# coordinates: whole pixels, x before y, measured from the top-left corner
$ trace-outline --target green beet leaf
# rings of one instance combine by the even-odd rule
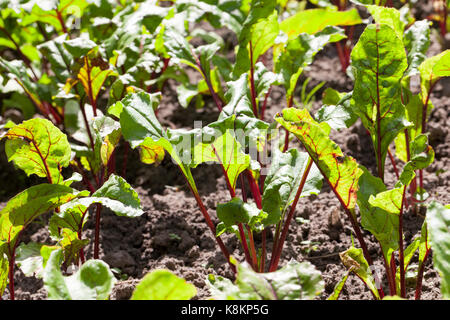
[[[332,294],[326,299],[328,300],[338,300],[339,297],[342,291],[349,276],[352,271],[350,270],[348,270],[344,275],[342,279],[337,283]]]
[[[262,231],[264,227],[262,222],[268,215],[262,210],[257,208],[257,206],[253,203],[247,203],[239,198],[233,198],[232,200],[226,203],[219,203],[216,210],[217,216],[221,222],[223,222],[226,228],[231,229],[231,227],[237,225],[241,223],[247,224],[253,230],[258,231]]]
[[[23,273],[28,277],[34,276],[38,277],[42,277],[43,265],[43,259],[40,253],[42,248],[43,244],[38,243],[34,242],[30,242],[27,244],[23,244],[25,243],[20,244],[17,248],[16,255],[16,260],[15,260],[17,264],[20,268]]]
[[[64,41],[63,44],[64,48],[70,53],[73,58],[80,58],[85,56],[89,53],[88,52],[97,47],[97,44],[93,41],[86,37],[82,36],[76,38]]]
[[[144,213],[141,207],[140,200],[137,193],[122,177],[112,174],[111,174],[108,180],[95,192],[89,197],[76,199],[76,200],[61,207],[61,212],[73,213],[77,214],[71,220],[66,214],[58,215],[72,229],[76,225],[80,226],[85,221],[82,221],[82,215],[89,206],[95,203],[99,203],[113,211],[116,214],[120,216],[135,217],[142,215]]]
[[[442,77],[446,77],[450,76],[450,50],[447,50],[437,55],[427,59],[420,64],[419,68],[421,79],[421,83],[422,97],[425,103],[429,94],[434,86]]]
[[[250,4],[250,10],[239,34],[239,38],[238,51],[236,57],[236,63],[233,71],[233,75],[236,80],[238,78],[244,73],[250,70],[251,66],[255,64],[259,57],[267,51],[273,44],[279,32],[277,13],[275,10],[276,2],[275,0],[252,0]]]
[[[100,260],[87,260],[74,275],[64,277],[60,269],[63,258],[62,250],[57,250],[52,252],[43,273],[44,286],[48,293],[49,299],[56,300],[107,300],[116,280],[108,265]]]
[[[242,145],[236,139],[233,127],[235,116],[230,116],[232,117],[211,124],[203,129],[202,137],[202,141],[194,142],[195,145],[193,149],[193,162],[192,167],[205,162],[215,162],[220,164],[226,177],[227,181],[232,189],[235,191],[238,175],[250,166],[250,156],[244,153],[242,149]]]
[[[415,170],[423,169],[430,165],[434,160],[434,151],[428,144],[428,139],[426,135],[419,135],[411,144],[411,160],[405,165],[397,183],[396,184],[394,189],[384,191],[370,197],[369,202],[372,205],[380,208],[392,214],[398,215],[403,209],[403,205],[406,189],[415,176]]]
[[[412,123],[412,126],[400,132],[395,140],[395,144],[396,154],[399,159],[405,162],[408,162],[407,150],[411,148],[411,142],[416,139],[418,135],[422,134],[423,112],[422,113],[423,105],[422,98],[418,95],[413,95],[406,106],[406,117],[409,122]],[[409,145],[406,144],[406,139],[405,130],[407,130],[408,134]],[[430,114],[432,105],[430,101],[428,109],[428,115]]]
[[[3,251],[6,246],[6,244],[2,241],[0,241],[0,296],[2,296],[5,290],[8,283],[9,268],[9,264],[8,259],[6,255]]]
[[[419,74],[419,67],[427,58],[426,54],[431,43],[430,38],[430,25],[429,21],[425,20],[416,21],[412,26],[408,28],[404,34],[403,39],[404,44],[407,51],[408,67],[405,76],[410,76],[414,75]]]
[[[136,287],[130,300],[189,300],[194,297],[197,293],[195,286],[178,277],[168,270],[155,270],[145,276]]]
[[[379,177],[384,181],[384,166],[388,148],[400,131],[410,125],[405,119],[405,110],[401,101],[401,79],[408,66],[406,55],[402,40],[390,26],[374,24],[367,27],[352,52],[351,56],[353,72],[355,76],[355,84],[352,99],[352,103],[363,124],[369,131],[371,135],[376,157]]]
[[[367,262],[364,257],[362,249],[353,247],[340,253],[341,260],[348,270],[356,274],[366,285],[370,290],[376,299],[380,299],[376,284],[371,271]]]
[[[388,26],[394,30],[396,34],[399,39],[403,39],[403,35],[405,27],[405,23],[401,20],[400,11],[394,8],[385,7],[376,5],[368,5],[367,8],[377,24],[383,24]]]
[[[352,9],[347,11],[339,11],[328,9],[317,9],[303,10],[299,11],[294,15],[284,20],[280,24],[280,29],[288,35],[289,39],[295,39],[302,33],[315,34],[330,26],[350,26],[362,23],[362,21],[356,9]]]
[[[365,168],[361,166],[363,173],[359,180],[359,185],[357,197],[357,202],[361,217],[361,224],[363,228],[371,232],[379,242],[386,261],[390,262],[390,258],[393,252],[398,249],[398,245],[399,235],[398,231],[399,223],[399,216],[384,209],[379,206],[375,206],[370,200],[374,197],[379,195],[388,190],[380,178],[374,176]]]
[[[356,195],[358,188],[358,180],[363,172],[353,158],[349,157],[345,157],[341,150],[329,137],[330,127],[325,123],[318,124],[310,115],[306,109],[287,108],[283,110],[282,115],[277,115],[275,119],[287,130],[295,135],[300,141],[308,153],[339,200],[342,206],[347,210],[352,211],[356,204]]]
[[[56,184],[60,183],[64,180],[60,171],[64,167],[69,165],[71,153],[71,149],[67,139],[67,136],[63,133],[49,121],[45,119],[36,118],[24,122],[11,128],[3,137],[8,139],[5,146],[5,150],[9,161],[12,161],[28,175],[35,174],[41,177],[46,177],[48,182]]]
[[[278,271],[267,273],[257,273],[248,267],[246,263],[238,265],[238,272],[236,280],[234,284],[228,279],[219,276],[209,275],[207,281],[209,287],[213,298],[221,300],[312,300],[324,290],[324,282],[319,271],[309,262],[304,262],[300,263],[292,261]]]
[[[431,247],[433,251],[433,259],[434,267],[439,271],[441,278],[441,292],[445,300],[446,299],[450,299],[450,268],[449,264],[450,260],[450,209],[437,202],[433,201],[428,207],[426,220],[431,242]]]
[[[38,46],[38,48],[43,55],[47,58],[51,65],[56,77],[63,83],[64,83],[69,76],[71,71],[72,57],[71,53],[64,47],[64,43],[68,35],[65,34],[43,43]]]
[[[132,148],[140,146],[146,151],[143,158],[141,153],[141,159],[146,163],[152,163],[160,161],[162,159],[164,151],[167,151],[180,168],[194,192],[198,192],[189,167],[192,161],[191,155],[187,158],[180,154],[177,148],[179,143],[181,149],[187,145],[184,145],[192,140],[197,131],[188,132],[181,130],[169,130],[165,131],[157,119],[154,112],[155,105],[159,104],[159,95],[140,92],[128,95],[122,101],[117,104],[121,107],[116,107],[116,113],[120,115],[120,122],[123,136],[125,140],[129,142]],[[192,148],[192,145],[187,146]]]
[[[283,46],[279,46],[274,56],[275,72],[281,74],[282,82],[286,90],[286,97],[288,104],[292,97],[299,77],[305,67],[312,63],[316,54],[323,49],[326,44],[339,41],[346,37],[341,29],[334,27],[328,27],[323,30],[313,35],[303,33],[291,40],[288,40]]]
[[[228,102],[224,107],[220,115],[219,119],[233,115],[231,114],[241,115],[245,115],[249,117],[254,117],[251,100],[251,96],[247,73],[243,73],[237,80],[227,82],[228,91],[225,95],[226,101]]]
[[[278,223],[294,200],[297,191],[301,182],[302,177],[307,165],[309,157],[307,153],[301,152],[296,149],[291,149],[284,153],[277,149],[275,149],[272,155],[272,162],[268,173],[265,179],[262,200],[262,207],[264,211],[268,213],[268,218],[264,221],[265,225],[275,224]],[[313,194],[317,195],[320,191],[322,186],[322,175],[314,164],[309,173],[300,197],[305,197]]]
[[[316,118],[318,122],[325,122],[329,124],[332,129],[339,130],[352,126],[356,121],[358,117],[353,110],[351,104],[352,93],[340,93],[335,90],[331,88],[327,88],[324,92],[323,100],[324,106],[317,111]]]
[[[29,188],[12,198],[0,212],[0,240],[4,241],[8,243],[8,249],[5,253],[11,257],[12,250],[17,244],[19,234],[36,218],[40,215],[56,208],[78,197],[86,194],[86,192],[79,192],[69,187],[61,185],[41,184]]]

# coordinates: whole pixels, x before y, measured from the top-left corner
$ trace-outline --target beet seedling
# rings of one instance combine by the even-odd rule
[[[63,249],[65,268],[73,263],[84,262],[83,248],[86,244],[86,240],[82,240],[82,232],[83,226],[88,216],[88,209],[93,204],[101,204],[109,208],[117,214],[131,217],[143,214],[137,194],[125,180],[120,177],[111,174],[106,182],[97,190],[91,194],[87,190],[79,191],[69,186],[75,181],[80,181],[82,177],[75,175],[71,179],[64,180],[61,169],[68,166],[71,158],[71,148],[66,136],[48,120],[36,118],[11,127],[1,138],[6,139],[5,150],[9,161],[13,161],[17,167],[21,169],[28,175],[34,174],[45,179],[49,182],[31,187],[12,198],[0,212],[0,256],[4,270],[10,277],[2,279],[0,288],[4,289],[8,280],[10,287],[10,297],[14,300],[14,272],[16,253],[24,229],[38,217],[47,212],[55,211],[49,222],[50,234],[59,245],[55,246],[39,247],[35,255],[44,255],[48,258],[49,253],[59,247]],[[9,261],[8,266],[4,266],[5,261]]]

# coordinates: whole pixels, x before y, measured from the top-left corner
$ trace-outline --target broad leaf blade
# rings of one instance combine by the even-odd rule
[[[60,268],[62,261],[62,250],[57,250],[52,252],[43,273],[44,286],[48,293],[49,299],[56,300],[107,300],[116,280],[113,274],[110,270],[107,264],[100,260],[87,260],[73,276],[64,277],[61,272]]]
[[[245,264],[238,265],[238,275],[234,285],[227,279],[210,275],[208,279],[208,284],[215,299],[240,300],[308,300],[313,299],[324,290],[324,283],[320,274],[310,262],[290,262],[284,267],[277,271],[269,273],[256,273]]]
[[[352,247],[344,252],[340,253],[340,257],[343,263],[347,268],[350,271],[354,272],[368,287],[376,298],[380,299],[374,278],[373,279],[372,273],[366,260],[364,257],[362,249]]]
[[[355,160],[350,157],[345,157],[341,150],[329,137],[329,127],[318,123],[313,119],[305,109],[301,110],[293,108],[283,109],[282,116],[278,115],[276,119],[284,128],[295,135],[300,141],[338,198],[343,207],[349,210],[353,210],[356,204],[356,193],[358,189],[358,180],[363,172],[358,166]]]
[[[405,111],[401,101],[401,79],[408,66],[402,39],[398,37],[395,31],[387,25],[368,25],[352,52],[352,65],[355,76],[355,85],[352,98],[352,103],[363,124],[370,131],[376,156],[378,169],[382,179],[384,175],[384,165],[388,148],[399,132],[410,125],[405,118]]]
[[[178,277],[168,270],[155,270],[148,274],[140,281],[132,295],[131,300],[189,300],[197,294],[197,290],[192,284],[188,283],[183,279]]]
[[[426,220],[430,234],[431,246],[433,250],[433,259],[434,267],[439,271],[441,278],[441,293],[445,299],[450,299],[450,220],[450,209],[437,202],[432,202],[428,207]]]
[[[28,175],[35,174],[41,177],[47,177],[48,181],[55,184],[62,183],[64,179],[61,174],[60,170],[69,165],[71,153],[71,149],[67,139],[67,136],[63,133],[49,121],[45,119],[36,118],[24,122],[10,129],[4,136],[7,140],[5,147],[9,162],[12,161]]]
[[[0,240],[7,241],[11,249],[16,243],[18,234],[24,229],[36,218],[40,215],[46,212],[54,209],[86,193],[79,193],[75,190],[69,187],[61,185],[42,184],[32,187],[20,193],[10,200],[0,213]]]
[[[278,223],[280,219],[294,200],[295,196],[300,184],[305,169],[306,169],[309,156],[308,153],[300,152],[296,149],[291,149],[284,153],[275,148],[273,155],[272,163],[268,173],[265,179],[262,200],[262,204],[263,210],[269,214],[265,222],[266,225]],[[317,195],[320,191],[322,186],[322,175],[314,164],[307,178],[300,197],[305,197],[313,194]]]

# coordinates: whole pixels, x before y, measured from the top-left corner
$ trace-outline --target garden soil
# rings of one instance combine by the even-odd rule
[[[118,217],[104,209],[102,213],[100,258],[119,271],[117,276],[119,280],[113,290],[111,299],[129,299],[138,281],[150,271],[162,268],[169,269],[197,287],[198,293],[195,299],[207,299],[210,295],[206,282],[207,274],[217,274],[233,279],[233,275],[204,220],[179,170],[168,157],[158,166],[140,164],[138,152],[134,150],[128,154],[126,178],[138,192],[145,212],[142,216],[134,219]],[[291,260],[312,262],[322,274],[325,284],[325,290],[317,299],[326,299],[346,272],[338,253],[350,248],[352,241],[352,226],[328,185],[324,185],[320,195],[301,199],[297,206],[295,218],[291,225],[281,258],[281,267]],[[432,199],[445,203],[450,203],[449,189],[450,179],[450,135],[448,131],[450,123],[450,84],[442,81],[437,87],[432,98],[435,107],[432,111],[429,126],[430,142],[436,153],[436,160],[424,173],[424,186]],[[205,125],[216,120],[218,113],[210,100],[206,99],[206,106],[198,111],[193,107],[182,109],[176,98],[176,84],[170,80],[165,87],[158,117],[165,127],[192,128],[194,120],[202,120]],[[324,88],[331,87],[341,91],[351,91],[353,82],[341,72],[334,46],[329,45],[305,72],[301,82],[307,77],[311,78],[308,89],[324,80],[327,84],[319,91],[312,108],[313,114],[321,105],[321,98]],[[216,205],[230,200],[225,181],[218,165],[202,165],[192,171],[200,193],[214,223],[218,223],[215,213]],[[349,155],[374,172],[376,168],[371,141],[361,123],[357,122],[351,128],[330,134],[332,139]],[[21,171],[15,169],[11,163],[7,163],[3,147],[0,145],[0,209],[10,197],[33,184],[39,183],[38,179],[25,177]],[[47,299],[42,280],[31,277],[25,277],[18,267],[15,274],[17,299]],[[439,274],[432,268],[432,256],[426,264],[422,299],[441,299]],[[423,207],[416,212],[409,210],[405,213],[405,240],[408,245],[414,237],[419,236],[426,212]],[[371,294],[356,276],[351,274],[339,299],[372,299]],[[284,91],[274,87],[269,97],[266,121],[272,121],[274,115],[285,107]],[[52,243],[47,229],[39,223],[35,223],[24,233],[23,242]],[[240,261],[245,260],[235,235],[224,235],[223,240],[231,254]],[[375,260],[376,265],[382,266],[380,247],[370,233],[363,231],[371,255]],[[87,258],[91,258],[94,231],[93,214],[86,225],[83,237],[92,240],[85,250]],[[388,186],[393,186],[396,180],[391,162],[386,160],[386,179]],[[440,52],[441,46],[435,36],[429,52],[430,56]],[[415,279],[408,280],[409,293],[414,291]],[[120,149],[118,163],[123,163],[125,151]],[[269,232],[268,242],[269,258],[272,240]],[[8,288],[2,298],[9,299]],[[243,191],[238,184],[237,196]],[[417,253],[411,263],[417,263]],[[299,146],[294,140],[290,146]],[[41,219],[50,219],[48,214]],[[261,240],[256,236],[257,243]],[[387,292],[387,282],[384,287]]]

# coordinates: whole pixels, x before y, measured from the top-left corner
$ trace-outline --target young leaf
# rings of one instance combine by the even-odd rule
[[[70,75],[72,59],[71,53],[64,47],[64,43],[68,35],[64,34],[41,44],[37,47],[41,52],[49,61],[51,65],[56,77],[64,82]]]
[[[422,133],[423,113],[422,111],[423,107],[423,103],[420,95],[413,95],[406,106],[406,118],[412,125],[411,127],[399,132],[398,136],[395,140],[395,145],[396,155],[401,161],[408,162],[407,149],[411,147],[406,145],[406,141],[405,130],[409,131],[408,132],[408,137],[409,145],[415,139],[416,139],[418,135]],[[428,109],[430,114],[432,108],[430,108],[431,104],[430,102]]]
[[[400,12],[396,9],[382,6],[374,5],[368,5],[367,8],[370,13],[374,19],[376,23],[381,25],[383,24],[388,26],[394,30],[396,34],[399,39],[403,39],[403,35],[405,26],[405,23],[401,19]]]
[[[419,135],[411,144],[411,160],[405,165],[397,183],[396,184],[394,189],[387,190],[370,197],[369,202],[372,205],[380,208],[392,214],[399,215],[403,207],[404,195],[405,190],[415,176],[415,170],[423,169],[430,165],[434,160],[434,151],[428,144],[428,139],[426,135]]]
[[[86,37],[82,36],[76,38],[68,40],[65,40],[63,43],[64,48],[70,53],[73,58],[80,58],[85,56],[89,53],[88,52],[97,47],[97,44],[93,41]]]
[[[416,21],[412,26],[408,28],[404,34],[403,39],[404,44],[407,51],[408,67],[405,76],[410,76],[414,75],[419,74],[419,66],[425,61],[427,52],[431,42],[430,39],[430,25],[429,21],[425,20]]]
[[[8,259],[6,255],[3,251],[6,246],[3,242],[4,241],[0,241],[0,296],[2,296],[6,287],[8,283],[9,268],[9,264]]]
[[[230,125],[235,119],[235,115],[222,121],[216,122],[204,128],[201,142],[195,145],[193,151],[193,162],[191,166],[194,167],[204,162],[217,162],[222,166],[223,172],[231,188],[235,191],[238,175],[250,166],[250,156],[246,154],[242,151],[242,146],[236,139],[234,135],[233,129]]]
[[[379,242],[386,261],[389,263],[392,252],[398,249],[398,240],[399,235],[398,231],[399,223],[399,219],[398,215],[393,214],[377,206],[375,206],[368,200],[386,191],[386,187],[379,177],[375,177],[365,168],[361,166],[363,173],[359,180],[359,186],[357,196],[357,203],[360,211],[361,219],[361,224],[363,228],[371,232]]]
[[[325,123],[319,124],[312,118],[306,109],[287,108],[283,110],[282,115],[277,115],[275,119],[278,122],[287,130],[295,135],[300,141],[330,186],[344,208],[352,211],[356,204],[356,194],[358,187],[358,180],[363,172],[358,166],[356,162],[353,158],[344,156],[341,150],[329,137],[329,126]]]
[[[198,192],[189,167],[192,161],[192,151],[188,155],[184,155],[180,152],[186,151],[186,147],[190,149],[192,146],[191,142],[196,134],[202,134],[197,130],[187,132],[183,130],[164,130],[154,114],[154,105],[159,103],[158,96],[141,92],[139,93],[131,94],[124,98],[120,103],[120,122],[124,139],[129,142],[132,148],[138,147],[147,148],[152,151],[146,154],[155,158],[146,160],[155,162],[161,157],[164,150],[168,152],[180,168],[194,192]]]
[[[61,250],[57,250],[52,252],[49,260],[43,272],[44,286],[48,293],[49,299],[60,300],[107,300],[116,280],[108,265],[100,260],[87,260],[76,273],[71,276],[65,277],[61,273],[60,268],[63,256]]]
[[[450,269],[449,265],[450,257],[450,209],[437,202],[433,201],[428,207],[426,220],[431,242],[431,247],[433,250],[433,259],[434,267],[439,271],[441,278],[441,292],[445,300],[446,299],[450,299]]]
[[[404,266],[405,274],[408,269],[409,264],[419,246],[420,246],[420,238],[416,238],[404,251]],[[395,279],[396,277],[396,282],[397,292],[401,292],[401,283],[400,266],[398,266],[396,272]]]
[[[287,34],[290,40],[298,37],[302,33],[314,34],[321,31],[329,26],[348,26],[360,24],[362,21],[356,9],[352,9],[347,11],[338,11],[327,9],[313,9],[309,10],[305,10],[299,11],[294,15],[286,19],[280,23],[280,30]]]
[[[274,59],[275,67],[275,72],[281,74],[283,84],[286,90],[286,99],[289,102],[293,94],[299,77],[305,67],[312,63],[313,59],[317,53],[323,49],[326,44],[339,41],[346,37],[342,32],[342,30],[334,27],[328,27],[323,30],[313,35],[304,33],[293,39],[288,41],[284,46],[278,49]]]
[[[296,149],[291,149],[284,153],[276,148],[272,156],[272,163],[268,173],[265,179],[262,200],[262,207],[264,211],[268,213],[268,217],[264,222],[265,225],[275,224],[279,221],[293,201],[302,179],[303,173],[306,168],[309,157],[307,153],[300,152]],[[317,195],[320,191],[322,186],[322,175],[314,164],[309,173],[300,197],[305,197],[313,194]]]
[[[67,136],[63,133],[48,120],[39,118],[24,121],[24,122],[11,128],[3,137],[8,139],[5,146],[5,150],[9,161],[12,161],[28,175],[35,174],[41,177],[46,177],[48,182],[57,184],[64,182],[60,170],[69,165],[71,153],[71,149],[67,139]]]
[[[246,263],[238,265],[238,273],[235,285],[229,280],[219,276],[209,275],[207,282],[214,299],[227,300],[308,300],[313,299],[323,291],[324,287],[324,283],[320,274],[311,263],[307,262],[300,263],[292,261],[284,267],[277,271],[269,273],[257,273],[248,267]]]
[[[24,64],[24,62],[19,60],[8,61],[0,57],[0,69],[2,72],[2,78],[5,73],[9,79],[14,79],[20,86],[24,91],[27,96],[38,109],[44,114],[46,114],[46,108],[44,104],[39,97],[37,85],[33,81],[29,74],[28,75],[28,70]]]
[[[446,77],[450,76],[450,50],[446,50],[446,51],[425,60],[419,67],[421,78],[421,84],[422,96],[424,103],[432,88],[442,77]]]
[[[113,174],[112,173],[108,180],[96,191],[89,197],[80,198],[61,207],[62,212],[69,210],[69,212],[76,210],[82,212],[92,204],[99,203],[113,211],[116,214],[120,216],[135,217],[142,215],[144,213],[141,207],[139,198],[137,193],[123,178]],[[78,218],[75,221],[80,225]]]
[[[178,277],[168,270],[155,270],[145,276],[136,287],[130,300],[189,300],[194,297],[197,293],[195,286]]]
[[[27,244],[22,243],[22,244],[18,246],[16,253],[16,262],[19,267],[24,274],[28,277],[35,276],[39,278],[43,276],[41,274],[43,270],[43,259],[40,253],[43,245],[39,243],[34,242],[30,242]]]
[[[399,132],[409,125],[404,116],[405,111],[400,99],[401,89],[401,79],[408,66],[403,43],[394,30],[387,25],[377,25],[368,25],[351,54],[353,71],[355,75],[355,85],[352,98],[352,103],[363,124],[370,131],[375,151],[379,177],[384,180],[384,165],[388,148]]]
[[[233,198],[232,200],[226,203],[219,203],[216,210],[217,216],[221,222],[223,222],[226,228],[231,229],[235,225],[242,223],[249,225],[253,229],[251,230],[262,231],[264,227],[262,222],[268,215],[262,210],[257,208],[257,206],[253,203],[246,203],[239,198]]]
[[[101,89],[104,83],[108,77],[113,76],[117,76],[116,72],[107,68],[110,66],[105,66],[106,63],[102,62],[98,62],[97,59],[91,59],[86,55],[83,60],[84,61],[84,65],[79,71],[77,78],[81,83],[86,93],[89,97],[93,106],[96,102]]]
[[[0,212],[0,240],[7,242],[8,249],[5,253],[9,256],[12,254],[12,250],[17,244],[19,234],[36,218],[40,215],[46,212],[54,209],[76,198],[76,197],[85,195],[85,192],[79,192],[69,187],[61,185],[41,184],[29,188],[12,198]]]
[[[327,88],[324,93],[322,102],[325,104],[322,108],[317,111],[316,118],[318,122],[325,122],[329,124],[332,129],[338,130],[348,128],[354,124],[358,118],[351,106],[352,93],[340,93],[331,88]]]
[[[249,70],[251,66],[255,64],[259,57],[263,54],[273,45],[275,40],[278,35],[279,31],[277,12],[275,11],[276,1],[272,0],[252,0],[247,18],[244,22],[238,39],[239,43],[238,51],[236,57],[236,63],[233,72],[234,79],[236,79]]]
[[[337,283],[332,294],[329,296],[327,300],[338,300],[339,297],[351,272],[351,270],[348,270],[344,275],[342,279]]]
[[[354,272],[367,286],[371,291],[376,298],[380,299],[374,278],[373,279],[372,273],[366,260],[364,257],[362,249],[353,247],[339,254],[342,261],[349,271]]]
[[[245,115],[249,117],[255,117],[252,109],[251,96],[248,83],[248,73],[243,73],[237,80],[228,82],[227,84],[228,90],[225,96],[227,103],[223,108],[219,118],[220,119],[230,116],[234,114],[239,115]]]

